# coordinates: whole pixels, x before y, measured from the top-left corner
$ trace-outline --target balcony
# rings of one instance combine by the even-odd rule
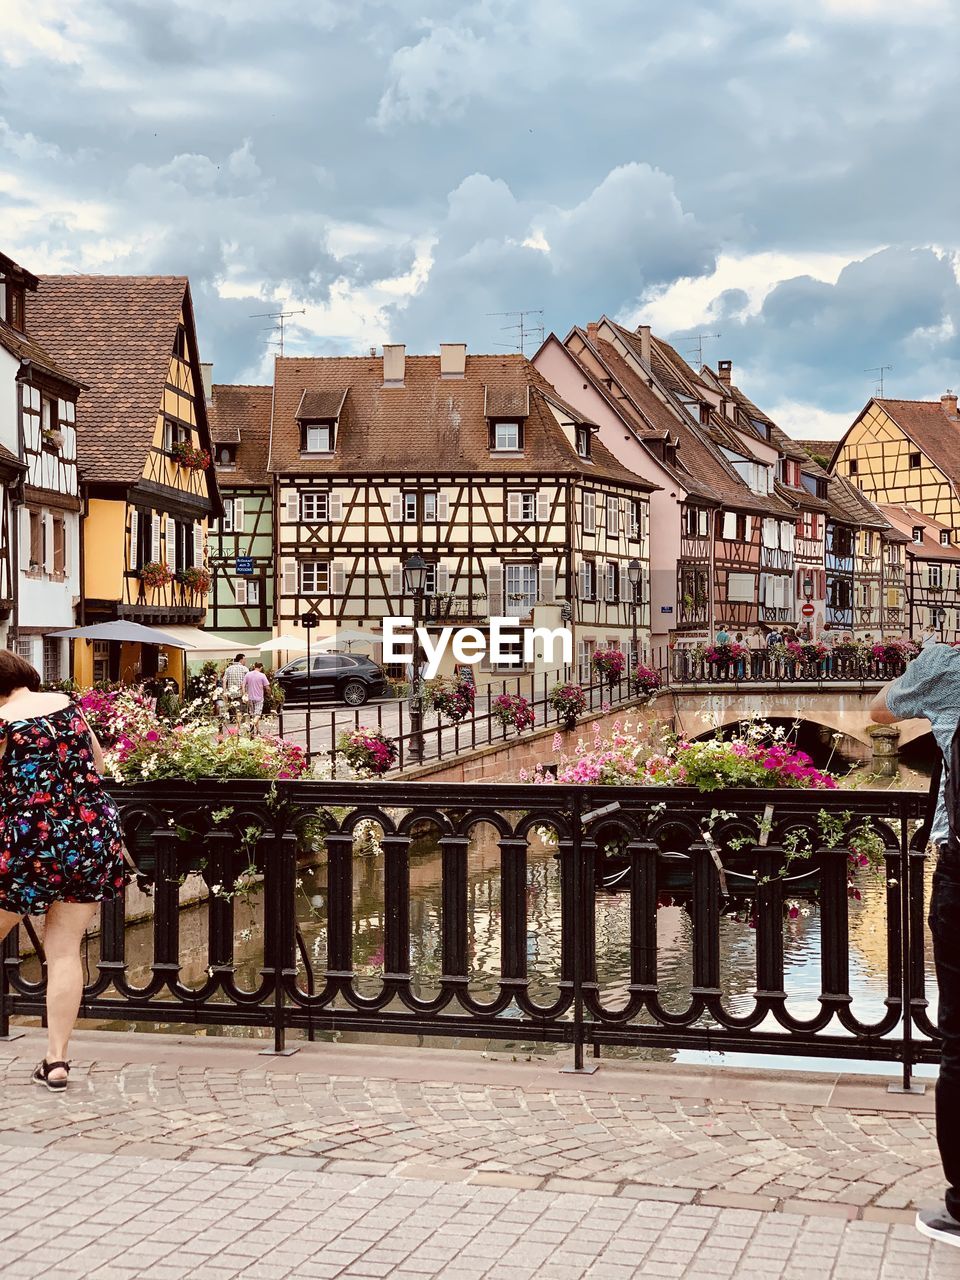
[[[425,622],[443,624],[450,622],[467,623],[486,623],[488,619],[487,597],[485,593],[470,594],[442,594],[425,596],[423,600],[423,615]]]

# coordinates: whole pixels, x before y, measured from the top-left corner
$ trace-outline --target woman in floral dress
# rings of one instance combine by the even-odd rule
[[[101,901],[122,894],[125,878],[122,835],[117,811],[102,785],[103,752],[80,711],[62,694],[40,692],[40,676],[31,665],[10,651],[0,650],[0,941],[26,915],[46,915],[43,940],[47,971],[48,1046],[46,1056],[33,1073],[33,1081],[56,1091],[66,1089],[68,1073],[67,1046],[78,1012],[83,982],[79,944]]]

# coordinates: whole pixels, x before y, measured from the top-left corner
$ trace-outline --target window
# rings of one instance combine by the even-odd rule
[[[618,567],[616,563],[612,562],[608,562],[606,566],[605,577],[605,597],[607,602],[615,603],[618,599]]]
[[[95,683],[106,683],[110,681],[110,641],[94,640],[93,645],[93,678]]]
[[[615,537],[619,536],[620,526],[620,506],[619,499],[612,495],[608,495],[606,499],[606,533],[608,537]]]
[[[43,671],[43,679],[48,684],[57,681],[61,678],[61,642],[57,639],[44,636],[42,661]]]
[[[591,439],[592,433],[587,426],[578,425],[575,432],[576,438],[576,447],[578,455],[582,458],[589,459],[591,455]]]
[[[416,523],[418,516],[417,492],[407,492],[403,494],[403,521],[407,523]]]
[[[595,492],[584,490],[582,497],[582,524],[583,532],[591,534],[595,533],[596,529],[596,497]]]
[[[951,543],[951,531],[946,529],[940,531],[940,544],[943,546],[949,546]]]
[[[908,459],[908,464],[911,469],[916,469],[921,467],[921,456],[920,452],[910,452]]]
[[[41,402],[41,445],[43,449],[52,452],[57,452],[59,447],[59,423],[57,402],[44,397]]]
[[[38,572],[42,569],[44,562],[44,544],[45,538],[44,523],[42,515],[39,511],[29,511],[29,531],[30,535],[29,564],[30,570]]]
[[[191,434],[189,428],[171,419],[165,419],[163,427],[163,447],[166,452],[171,452],[176,444],[189,443]]]
[[[422,494],[423,502],[423,522],[437,522],[437,493],[434,491],[427,491]]]
[[[848,467],[848,475],[853,476],[858,474],[858,461],[855,457],[849,460]]]
[[[833,527],[832,534],[832,552],[835,556],[845,558],[850,556],[852,552],[852,534],[849,528],[843,526]]]
[[[329,519],[329,495],[325,490],[304,491],[300,496],[300,520],[305,523],[324,522]]]
[[[328,562],[324,561],[309,560],[300,562],[300,593],[304,595],[325,595],[330,593],[330,567]]]
[[[506,564],[505,569],[505,617],[524,617],[531,613],[537,601],[537,566],[530,564]]]
[[[709,525],[709,514],[706,510],[692,507],[685,507],[683,513],[683,533],[689,537],[708,537]]]
[[[922,545],[924,538],[924,530],[922,526],[914,526],[912,529],[912,539],[914,544]]]
[[[0,318],[4,319],[14,328],[20,331],[24,330],[24,300],[25,292],[23,284],[10,280],[0,280]]]
[[[250,578],[246,579],[247,593],[247,605],[259,606],[261,602],[261,584],[259,578]]]
[[[234,532],[234,503],[227,498],[224,502],[224,508],[223,515],[220,521],[220,530],[221,534],[228,534]]]
[[[66,525],[63,516],[53,516],[53,568],[54,574],[61,576],[65,575],[66,569]]]
[[[194,535],[194,523],[190,521],[183,521],[177,520],[175,524],[176,564],[177,569],[181,571],[194,566],[194,552],[195,548]]]
[[[593,600],[595,596],[596,571],[594,562],[590,560],[583,560],[580,565],[579,576],[579,595],[581,600]]]
[[[223,469],[230,469],[235,467],[236,463],[236,451],[237,447],[235,443],[221,443],[216,445],[214,454],[216,466]]]
[[[525,522],[531,522],[536,520],[536,496],[534,492],[525,491],[520,494],[520,512],[521,520]]]
[[[865,556],[872,556],[874,553],[874,532],[866,529],[863,533],[863,551]]]
[[[636,500],[627,500],[625,512],[626,520],[626,536],[632,540],[640,539],[641,513],[640,503]]]
[[[939,590],[942,586],[942,566],[938,563],[928,565],[928,587]]]
[[[754,574],[732,572],[728,574],[727,597],[728,602],[754,602],[756,579]]]
[[[301,453],[329,453],[333,451],[333,423],[301,423]]]
[[[520,423],[516,421],[492,423],[492,448],[497,451],[519,451],[522,447],[522,435]]]

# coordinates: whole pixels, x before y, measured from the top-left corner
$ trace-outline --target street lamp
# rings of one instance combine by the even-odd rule
[[[944,626],[947,614],[946,609],[941,605],[937,610],[937,617],[939,626],[941,643],[944,643]]]
[[[299,617],[300,625],[306,630],[306,656],[307,668],[306,691],[306,752],[308,762],[312,757],[312,694],[311,690],[312,676],[311,645],[311,632],[319,624],[319,619],[311,612],[306,612]]]
[[[812,601],[814,592],[814,584],[812,578],[808,576],[804,576],[802,584],[802,590],[805,603],[809,603]],[[808,618],[805,629],[806,631],[806,640],[813,641],[812,618]]]
[[[637,599],[637,587],[641,577],[641,565],[638,559],[634,558],[628,563],[627,576],[632,588],[632,633],[633,665],[639,667],[638,648],[638,622]],[[628,693],[630,688],[630,675],[628,671]]]
[[[406,562],[403,570],[405,593],[413,598],[413,638],[412,665],[409,697],[411,728],[411,753],[415,763],[422,764],[424,757],[422,687],[420,676],[421,661],[418,630],[421,623],[423,594],[425,589],[428,567],[419,553],[414,553]]]

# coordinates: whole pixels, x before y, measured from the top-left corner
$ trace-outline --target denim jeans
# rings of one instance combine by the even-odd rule
[[[947,847],[941,851],[933,881],[929,920],[934,942],[934,956],[939,995],[938,1025],[943,1038],[940,1070],[936,1088],[936,1122],[937,1140],[947,1185],[945,1200],[947,1211],[960,1221],[960,851]]]

